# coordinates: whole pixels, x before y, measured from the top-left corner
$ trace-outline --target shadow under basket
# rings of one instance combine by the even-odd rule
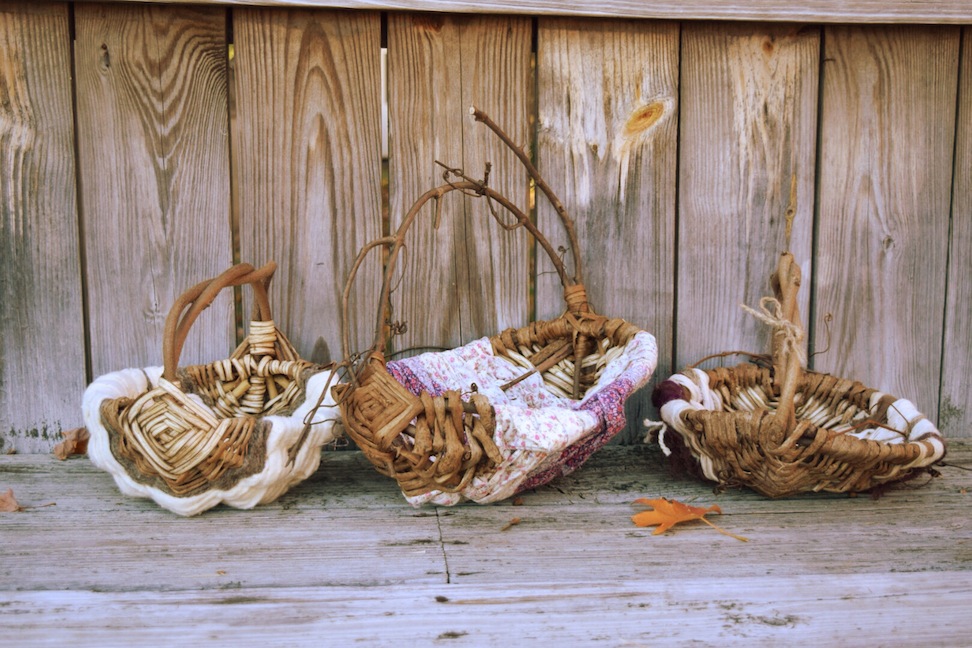
[[[796,305],[800,271],[789,253],[785,253],[773,278],[776,314],[761,319],[774,321],[772,366],[744,363],[732,368],[687,369],[656,386],[653,399],[665,424],[658,435],[658,443],[673,463],[724,487],[746,486],[768,497],[781,497],[807,492],[858,493],[914,476],[945,457],[945,442],[937,428],[908,401],[871,389],[861,383],[803,369],[796,343],[803,342]]]
[[[318,469],[322,446],[334,440],[337,409],[333,401],[323,402],[335,374],[331,369],[300,359],[290,342],[274,325],[267,296],[268,285],[276,266],[272,262],[259,269],[242,263],[184,293],[171,308],[163,336],[163,366],[123,370],[100,376],[85,391],[82,408],[89,435],[88,457],[96,466],[110,473],[124,495],[150,498],[164,508],[180,515],[195,515],[221,503],[238,508],[249,508],[275,499]],[[251,284],[257,313],[247,337],[229,358],[208,364],[178,368],[179,355],[192,323],[223,288]]]
[[[410,504],[454,505],[466,499],[480,503],[495,502],[573,471],[625,427],[624,404],[628,397],[648,382],[658,357],[654,337],[625,320],[598,315],[590,308],[581,278],[572,222],[527,157],[484,114],[476,112],[476,120],[485,122],[522,161],[542,192],[552,199],[571,239],[575,273],[570,277],[557,253],[527,215],[484,182],[462,176],[423,195],[406,214],[396,235],[375,240],[361,250],[347,281],[344,297],[345,309],[355,273],[370,249],[388,247],[374,343],[358,362],[350,356],[345,315],[344,355],[354,367],[350,381],[335,388],[346,432],[380,473],[395,478]],[[490,212],[505,230],[525,228],[550,258],[563,283],[566,309],[561,317],[475,340],[459,348],[388,362],[385,355],[393,330],[390,294],[405,235],[423,205],[455,190],[500,205],[517,220],[511,223],[501,220],[496,209]]]

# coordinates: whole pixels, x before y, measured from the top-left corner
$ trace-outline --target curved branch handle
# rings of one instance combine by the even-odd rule
[[[537,186],[545,195],[558,214],[567,233],[575,269],[574,282],[579,284],[583,283],[582,264],[579,251],[579,246],[573,222],[559,198],[543,178],[523,149],[514,143],[506,133],[484,112],[475,107],[470,107],[470,113],[476,121],[481,122],[497,135],[504,144],[515,154]]]
[[[435,223],[439,223],[441,198],[452,191],[460,191],[472,197],[484,197],[499,204],[517,220],[514,224],[504,223],[497,213],[491,210],[491,214],[505,230],[526,229],[550,258],[564,288],[564,295],[568,312],[579,316],[591,313],[584,287],[581,281],[581,261],[573,223],[560,200],[541,176],[524,151],[512,141],[506,133],[482,111],[472,107],[471,112],[476,120],[485,124],[519,159],[533,180],[554,206],[567,232],[574,261],[574,276],[569,275],[563,261],[549,241],[528,216],[504,195],[486,185],[486,181],[477,181],[464,176],[461,171],[447,168],[446,177],[450,172],[463,179],[433,188],[420,196],[405,215],[395,235],[380,238],[369,243],[359,252],[346,283],[342,301],[344,328],[342,340],[345,358],[350,358],[349,338],[348,303],[351,285],[364,258],[374,247],[387,246],[389,250],[378,305],[378,314],[371,353],[383,352],[391,333],[388,315],[391,310],[391,290],[398,257],[405,244],[405,235],[421,210],[429,201],[437,201]]]
[[[351,358],[349,335],[350,322],[348,315],[351,288],[360,267],[368,253],[373,249],[380,246],[394,246],[397,237],[387,236],[374,240],[365,245],[358,253],[346,280],[342,298],[342,350],[346,360]],[[385,319],[385,311],[381,310],[378,317],[380,327]]]
[[[366,245],[359,254],[345,288],[345,303],[350,290],[350,284],[364,255],[375,247],[383,245],[390,246],[379,299],[378,314],[372,351],[382,351],[390,338],[390,328],[387,316],[391,309],[391,289],[399,255],[405,244],[405,236],[421,210],[430,200],[439,200],[445,195],[453,191],[473,192],[477,196],[485,197],[498,203],[516,218],[516,224],[508,225],[499,220],[498,215],[494,215],[504,229],[513,230],[522,227],[528,231],[551,257],[563,285],[569,309],[580,313],[589,311],[583,286],[576,283],[568,276],[563,263],[547,239],[526,214],[507,198],[495,190],[476,181],[467,180],[439,186],[428,191],[417,200],[405,216],[395,235],[378,239]],[[347,344],[347,320],[345,312],[345,355],[349,358]]]
[[[197,284],[183,293],[172,306],[166,320],[163,333],[163,377],[170,381],[176,381],[176,373],[181,352],[191,327],[202,311],[209,307],[215,298],[224,288],[246,284],[251,284],[254,292],[254,320],[267,321],[272,319],[268,296],[268,288],[277,265],[272,261],[257,270],[249,263],[237,264],[214,278]]]

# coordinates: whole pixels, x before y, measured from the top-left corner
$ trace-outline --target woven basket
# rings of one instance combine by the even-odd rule
[[[163,367],[128,369],[102,376],[89,385],[83,400],[84,419],[91,436],[88,453],[94,465],[111,473],[120,489],[127,495],[151,498],[164,508],[182,515],[194,515],[222,502],[241,509],[272,501],[318,469],[321,446],[335,439],[336,404],[322,401],[333,377],[332,370],[300,359],[289,341],[274,325],[266,292],[276,266],[272,262],[257,270],[248,264],[238,264],[214,279],[193,286],[176,301],[167,317],[163,335]],[[177,369],[179,357],[191,325],[222,289],[247,284],[253,288],[256,313],[247,337],[227,360]]]
[[[657,355],[654,338],[631,323],[594,314],[586,298],[572,224],[564,209],[523,152],[484,114],[475,110],[474,117],[485,124],[511,148],[558,211],[570,237],[575,271],[572,277],[546,238],[517,206],[482,182],[462,176],[423,195],[405,216],[396,234],[364,246],[350,272],[344,295],[345,309],[357,269],[370,250],[387,247],[388,253],[373,345],[354,366],[353,380],[334,389],[348,435],[381,473],[395,478],[411,504],[454,504],[467,499],[482,503],[499,500],[572,471],[624,427],[623,405],[628,395],[645,384],[654,369]],[[428,353],[402,361],[388,362],[385,352],[393,330],[390,295],[396,266],[408,230],[423,206],[455,190],[496,202],[516,218],[516,224],[504,224],[494,209],[491,214],[508,230],[524,227],[550,256],[563,284],[567,310],[556,320],[535,322],[443,353]],[[350,359],[345,316],[344,353]]]
[[[763,312],[756,315],[774,327],[772,366],[744,363],[732,368],[689,369],[656,386],[653,399],[666,425],[657,438],[666,455],[723,487],[747,486],[769,497],[782,497],[804,492],[863,492],[885,484],[909,478],[943,458],[946,446],[937,428],[909,402],[869,388],[861,383],[803,369],[802,334],[797,306],[801,271],[790,253],[784,253],[772,278],[775,300],[764,297]]]

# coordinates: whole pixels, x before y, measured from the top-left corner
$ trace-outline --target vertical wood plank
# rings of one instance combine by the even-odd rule
[[[952,195],[951,227],[943,352],[942,381],[939,405],[939,427],[946,436],[959,437],[972,437],[972,391],[969,387],[969,377],[972,373],[972,28],[965,26],[961,51],[958,111]]]
[[[659,364],[655,377],[671,374],[672,327],[674,312],[675,192],[678,113],[678,25],[673,23],[542,18],[538,27],[538,167],[575,220],[588,296],[597,313],[625,318],[655,335],[659,345]],[[548,258],[538,248],[537,313],[539,320],[558,316],[564,309],[563,290]],[[569,247],[563,225],[545,197],[537,196],[539,225],[555,246]],[[622,440],[636,440],[647,403],[647,389],[629,416],[629,427]]]
[[[234,184],[239,213],[241,258],[261,263],[272,258],[279,266],[270,296],[276,320],[303,356],[318,361],[341,360],[341,298],[345,277],[359,249],[381,232],[380,69],[380,17],[378,13],[274,9],[239,9],[234,11],[235,59],[234,77],[233,164]],[[372,305],[357,299],[351,316],[352,346],[359,348],[373,330]],[[359,274],[357,290],[373,294],[379,265],[376,259]]]
[[[679,366],[695,362],[712,353],[739,350],[761,353],[769,351],[770,330],[740,309],[740,304],[756,307],[763,295],[772,295],[769,277],[786,245],[785,213],[789,205],[792,175],[797,179],[797,203],[790,248],[803,271],[804,285],[799,298],[802,321],[808,330],[814,202],[815,152],[818,77],[819,31],[787,25],[736,25],[696,23],[684,26],[682,45],[682,104],[680,136],[678,277],[676,362]],[[722,362],[731,366],[746,358],[729,357]]]
[[[442,182],[441,172],[434,160],[462,168],[462,141],[463,119],[460,38],[460,25],[454,17],[436,14],[409,14],[389,13],[388,20],[389,214],[391,231],[395,232],[408,209],[421,194]],[[443,206],[443,217],[437,231],[430,226],[430,216],[424,215],[415,223],[408,238],[407,254],[399,259],[407,264],[398,274],[404,278],[393,298],[393,318],[407,320],[408,330],[392,342],[396,350],[427,345],[454,347],[461,344],[459,313],[460,304],[456,246],[462,231],[462,221],[455,215],[463,206],[456,196],[449,196]],[[370,294],[367,299],[370,308],[375,312],[374,300]]]
[[[825,38],[819,189],[820,216],[816,265],[815,311],[817,348],[826,346],[822,317],[834,313],[830,351],[815,358],[817,368],[914,401],[920,410],[933,417],[938,405],[954,134],[959,27],[827,27]]]
[[[508,151],[481,125],[472,123],[467,110],[472,104],[484,110],[518,142],[529,147],[530,65],[531,20],[524,18],[496,17],[467,17],[421,14],[389,14],[388,31],[390,149],[390,224],[394,231],[413,202],[427,190],[442,183],[442,169],[434,164],[436,160],[465,170],[470,176],[482,179],[487,161],[492,164],[489,183],[526,209],[529,184],[525,173]],[[409,331],[393,342],[398,350],[420,345],[452,347],[509,327],[526,325],[528,313],[528,246],[523,232],[505,233],[491,220],[486,202],[452,194],[445,198],[439,231],[433,230],[431,209],[410,229],[408,259],[404,280],[394,299],[394,313],[408,323]]]
[[[466,17],[461,22],[462,125],[462,167],[472,176],[482,178],[487,163],[492,165],[488,183],[528,213],[529,199],[529,177],[520,162],[485,126],[472,121],[468,114],[470,105],[483,109],[518,144],[530,153],[530,115],[534,80],[531,65],[532,20],[527,17]],[[523,229],[506,232],[490,216],[489,207],[484,201],[465,198],[463,202],[463,238],[455,248],[458,264],[460,291],[463,296],[460,322],[462,343],[510,328],[527,326],[530,311],[528,238]],[[499,215],[508,223],[513,217],[504,212]]]
[[[145,6],[81,3],[75,8],[78,147],[89,303],[92,372],[96,375],[122,368],[161,364],[162,329],[170,307],[181,291],[228,268],[232,261],[229,210],[228,132],[227,128],[225,10],[184,6]],[[197,321],[186,345],[180,364],[206,362],[227,356],[234,340],[232,294],[220,295],[209,313]]]
[[[47,452],[59,439],[60,430],[80,425],[80,399],[85,383],[85,362],[71,93],[68,10],[64,3],[11,2],[0,6],[0,221],[0,439],[0,452]]]

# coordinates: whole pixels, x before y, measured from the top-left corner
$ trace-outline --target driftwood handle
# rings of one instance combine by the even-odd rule
[[[776,271],[771,278],[772,286],[781,310],[782,319],[773,332],[772,355],[774,367],[774,385],[778,390],[780,397],[777,416],[784,430],[792,430],[795,424],[794,398],[803,370],[803,330],[798,309],[798,297],[802,276],[800,268],[790,251],[781,255]]]
[[[455,190],[469,196],[486,198],[497,203],[515,218],[516,223],[505,223],[494,210],[490,212],[503,229],[510,231],[521,228],[527,230],[550,258],[564,288],[564,295],[568,312],[578,315],[591,313],[584,288],[580,280],[580,259],[573,224],[562,204],[521,149],[484,113],[474,108],[472,112],[475,119],[487,125],[520,160],[533,180],[555,207],[567,231],[574,260],[574,276],[569,275],[565,265],[555,249],[526,213],[505,196],[487,185],[485,181],[479,181],[462,176],[458,170],[447,169],[447,174],[452,173],[463,179],[444,184],[429,190],[416,200],[404,217],[396,233],[370,242],[359,252],[346,282],[342,301],[344,330],[342,340],[345,358],[350,358],[348,306],[351,285],[365,256],[376,247],[387,247],[388,251],[379,300],[376,328],[370,355],[382,354],[391,335],[391,292],[399,256],[405,246],[405,235],[422,209],[432,200],[436,203],[435,220],[439,219],[442,198]]]
[[[254,320],[269,321],[272,317],[268,296],[268,288],[277,264],[273,260],[257,270],[249,263],[237,264],[215,278],[201,282],[184,292],[174,303],[167,317],[163,333],[163,377],[174,382],[182,349],[191,327],[202,311],[209,307],[218,294],[225,288],[247,284],[252,286],[254,293]]]

